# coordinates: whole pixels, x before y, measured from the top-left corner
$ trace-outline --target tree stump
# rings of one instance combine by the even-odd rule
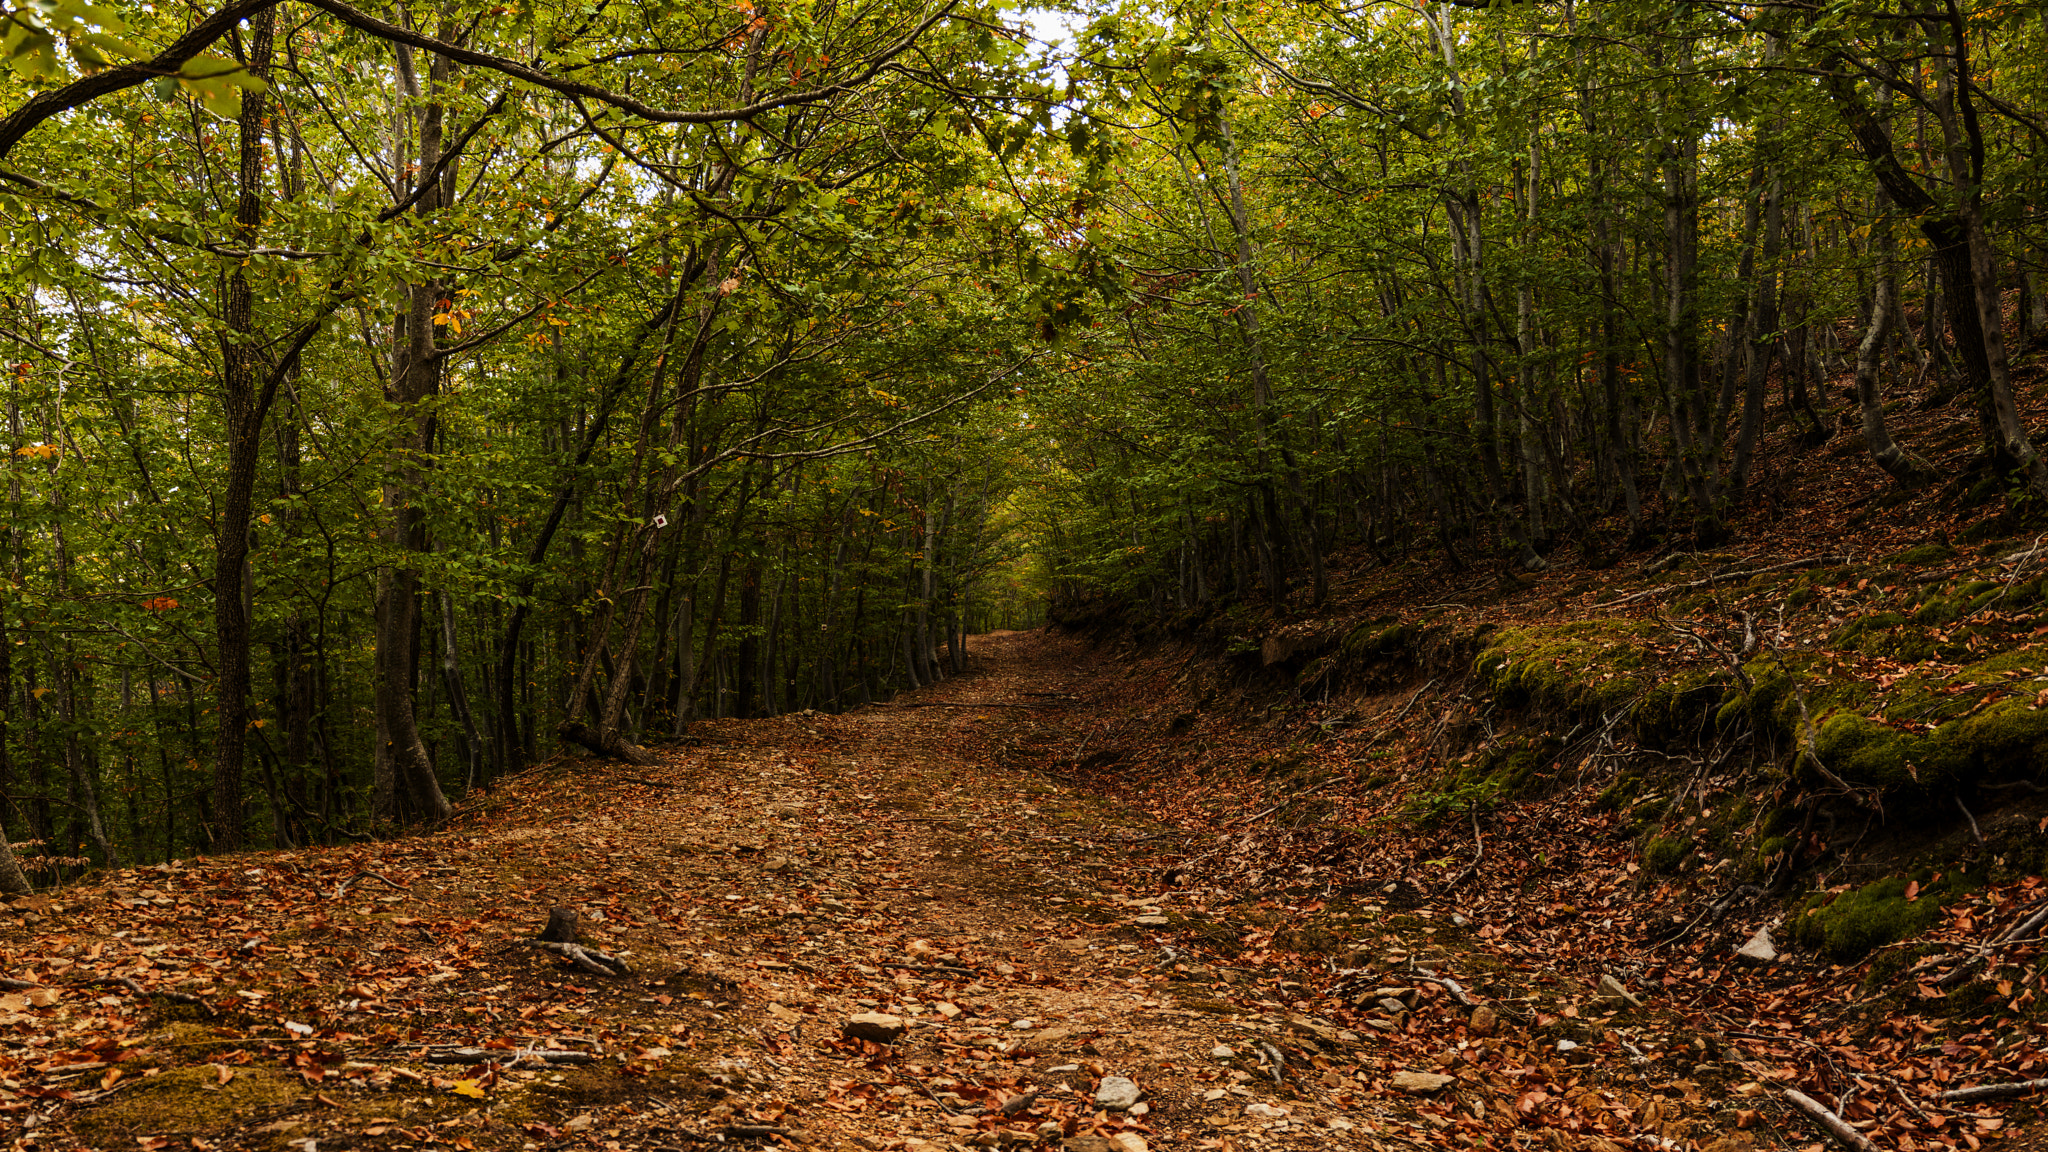
[[[579,944],[579,915],[574,909],[565,907],[555,907],[550,909],[548,922],[537,939],[546,942],[568,944]]]

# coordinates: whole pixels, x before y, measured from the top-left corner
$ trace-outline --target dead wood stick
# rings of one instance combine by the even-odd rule
[[[1849,557],[1837,555],[1813,557],[1750,570],[1716,573],[1704,579],[1682,584],[1663,585],[1617,599],[1592,605],[1592,610],[1622,605],[1662,593],[1708,586],[1712,584],[1834,562],[1846,562]]]
[[[1450,886],[1455,889],[1476,874],[1484,857],[1484,846],[1475,806],[1468,809],[1475,841],[1475,853],[1470,865],[1453,880]]]
[[[1416,976],[1443,986],[1460,1005],[1470,1008],[1479,1007],[1479,1002],[1472,998],[1454,979],[1438,975],[1430,969],[1414,967],[1413,972]]]
[[[198,996],[166,990],[146,990],[129,977],[103,977],[83,981],[88,985],[105,985],[122,987],[139,997],[156,997],[196,1006],[210,1015],[218,1015],[214,1007]]]
[[[1959,794],[1953,797],[1957,807],[1963,814],[1968,822],[1975,840],[1980,847],[1984,844],[1984,839],[1977,822],[1962,800]]]
[[[987,708],[1035,708],[1058,707],[1058,704],[1050,702],[990,702],[986,703],[926,702],[904,702],[892,706],[900,708],[960,708],[964,709]]]
[[[536,1060],[550,1064],[583,1065],[596,1063],[600,1057],[592,1053],[570,1050],[552,1050],[532,1049],[498,1050],[468,1047],[428,1051],[423,1059],[429,1064],[454,1064],[471,1065],[500,1060],[516,1063],[526,1060]]]
[[[1997,940],[1998,944],[2014,943],[2026,940],[2038,933],[2044,924],[2048,924],[2048,904],[2044,904],[2042,908]]]
[[[0,978],[0,988],[19,990],[37,988],[46,986],[38,982],[9,978]]]
[[[539,940],[528,940],[529,945],[556,955],[568,961],[578,968],[592,974],[610,977],[629,975],[632,971],[623,959],[578,944]]]
[[[1392,734],[1404,720],[1409,712],[1425,693],[1437,683],[1437,678],[1431,678],[1409,698],[1392,720],[1380,726],[1379,730],[1353,753],[1354,759],[1370,749],[1382,739]]]
[[[943,1100],[929,1087],[915,1077],[907,1077],[916,1085],[936,1104],[944,1111],[950,1115],[957,1115],[961,1114]]]
[[[1999,947],[2028,940],[2038,933],[2044,924],[2048,924],[2048,906],[2043,906],[2024,921],[1974,954],[1936,981],[1935,986],[1939,988],[1950,988],[1962,983],[1992,955]]]
[[[357,873],[346,880],[338,887],[335,897],[338,900],[344,898],[353,886],[364,879],[374,879],[396,891],[405,892],[409,890],[391,881],[387,878],[377,873],[365,870]]]
[[[1835,1113],[1811,1097],[1795,1089],[1786,1089],[1783,1093],[1784,1098],[1804,1112],[1820,1127],[1845,1145],[1860,1152],[1879,1152],[1875,1144]]]
[[[1941,1100],[1962,1102],[2001,1098],[2031,1094],[2048,1088],[2048,1079],[2036,1079],[2027,1081],[2000,1083],[1973,1086],[1945,1091],[1938,1096]]]

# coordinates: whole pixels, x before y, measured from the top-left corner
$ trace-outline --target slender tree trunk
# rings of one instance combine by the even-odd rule
[[[378,574],[374,644],[376,749],[375,812],[380,819],[399,820],[401,788],[417,817],[438,823],[453,813],[418,729],[416,706],[418,606],[421,592],[417,557],[428,550],[421,500],[425,488],[427,456],[432,450],[434,416],[422,402],[439,390],[434,319],[445,287],[432,280],[407,287],[407,305],[394,324],[394,353],[387,401],[396,409],[400,423],[383,485],[384,545],[393,558]],[[440,160],[443,108],[436,100],[418,110],[415,173],[433,172]],[[421,95],[408,46],[395,50],[401,93],[416,98]],[[443,207],[438,184],[421,195],[411,211],[426,218]],[[448,61],[436,55],[430,62],[429,87],[435,96],[448,77]],[[394,150],[405,142],[400,133]]]
[[[213,753],[213,819],[210,848],[217,853],[239,849],[245,841],[244,773],[251,716],[250,623],[248,616],[248,559],[253,495],[261,450],[262,425],[275,387],[261,380],[265,373],[254,321],[252,290],[244,261],[228,274],[222,315],[223,406],[227,432],[228,466],[216,520],[214,582],[218,675],[216,682],[217,731]],[[263,132],[268,93],[245,92],[240,112],[235,226],[236,242],[246,248],[256,245],[263,209],[265,142]],[[251,18],[247,66],[259,79],[268,75],[273,43],[274,10],[267,9]]]
[[[1874,245],[1884,254],[1883,264],[1877,271],[1868,327],[1858,349],[1855,367],[1855,385],[1865,443],[1878,464],[1902,485],[1914,487],[1937,478],[1934,469],[1923,459],[1900,448],[1887,429],[1878,379],[1883,348],[1894,316],[1895,275],[1892,267],[1889,213],[1881,214],[1872,230]]]

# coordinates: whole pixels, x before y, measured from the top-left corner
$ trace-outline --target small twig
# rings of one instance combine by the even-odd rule
[[[1819,556],[1750,570],[1715,573],[1704,579],[1683,584],[1663,585],[1614,600],[1590,605],[1593,610],[1631,603],[1657,594],[1708,586],[1719,582],[1743,579],[1799,568],[1819,566],[1826,563],[1847,561],[1847,556]]]
[[[1475,853],[1470,865],[1451,882],[1451,887],[1456,888],[1475,875],[1484,857],[1484,846],[1479,825],[1477,806],[1475,805],[1467,810],[1471,821],[1475,844]]]
[[[906,963],[879,961],[877,966],[917,972],[941,972],[964,976],[975,976],[980,974],[976,969],[949,965],[914,965]]]
[[[1956,806],[1963,814],[1968,822],[1976,843],[1981,847],[1985,842],[1977,822],[1964,803],[1959,794],[1953,797]]]

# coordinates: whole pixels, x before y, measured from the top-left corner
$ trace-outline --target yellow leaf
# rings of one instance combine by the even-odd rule
[[[478,1084],[476,1080],[470,1079],[456,1080],[449,1090],[455,1094],[480,1099],[485,1097],[486,1093]]]

